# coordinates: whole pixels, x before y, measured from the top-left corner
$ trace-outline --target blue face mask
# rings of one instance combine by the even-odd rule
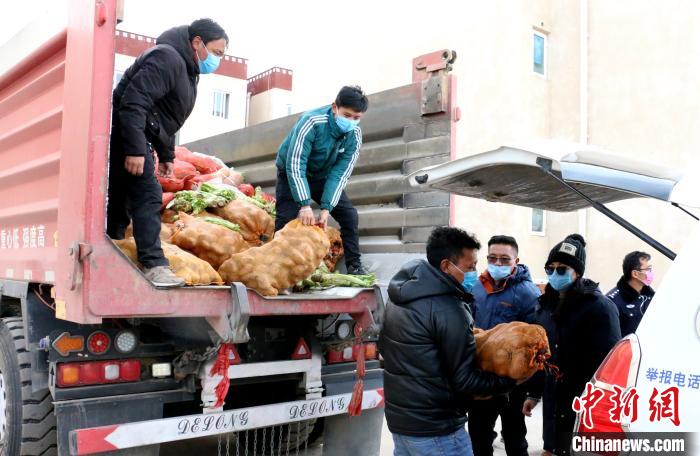
[[[343,117],[342,115],[336,114],[335,117],[336,123],[339,128],[343,133],[347,133],[351,131],[359,124],[360,120],[353,120]]]
[[[565,291],[569,289],[572,285],[574,281],[573,276],[573,270],[569,269],[563,274],[560,274],[555,271],[554,273],[548,276],[548,280],[550,285],[557,291]]]
[[[221,58],[208,51],[205,45],[204,48],[207,52],[207,57],[203,60],[199,59],[199,55],[197,53],[197,57],[199,61],[199,69],[201,74],[207,74],[212,73],[218,69],[220,62]]]
[[[487,269],[489,274],[495,281],[499,281],[511,275],[512,271],[512,267],[507,265],[503,266],[492,264],[488,264]]]
[[[458,267],[454,263],[450,263],[461,272],[462,272],[464,276],[463,280],[461,284],[463,288],[467,293],[471,293],[474,286],[478,281],[478,273],[475,271],[464,272]]]

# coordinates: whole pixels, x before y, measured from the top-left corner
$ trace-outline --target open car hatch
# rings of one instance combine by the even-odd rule
[[[661,166],[617,155],[595,147],[576,143],[553,140],[541,140],[517,146],[502,146],[497,149],[417,171],[408,176],[411,186],[440,190],[464,196],[558,212],[567,212],[590,207],[591,203],[562,183],[560,179],[585,195],[595,202],[604,204],[636,197],[647,197],[693,207],[700,207],[700,195],[697,184],[690,185],[689,178],[684,179],[683,173]]]

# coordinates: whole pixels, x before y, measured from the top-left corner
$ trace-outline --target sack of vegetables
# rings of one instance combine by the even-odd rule
[[[235,198],[223,207],[215,207],[208,209],[213,213],[231,222],[240,226],[240,232],[244,239],[252,246],[258,246],[272,239],[274,232],[274,219],[264,210],[247,202]]]
[[[292,220],[283,229],[276,233],[275,238],[267,244],[234,255],[219,268],[219,273],[226,282],[240,282],[266,296],[277,296],[280,291],[291,287],[301,280],[309,276],[321,262],[328,251],[330,244],[328,239],[322,228],[315,226],[306,226],[297,220]]]
[[[502,323],[486,331],[476,328],[474,332],[476,344],[477,364],[481,370],[494,373],[500,376],[509,377],[515,380],[524,381],[540,370],[544,370],[548,359],[551,355],[546,332],[543,326],[521,322],[513,322],[509,323]]]
[[[173,245],[163,241],[161,244],[164,253],[170,264],[170,266],[174,273],[185,281],[186,285],[199,285],[222,284],[222,279],[216,271],[210,264],[183,250]],[[122,240],[115,240],[114,242],[117,246],[134,264],[138,265],[136,246],[134,238]]]
[[[199,258],[208,262],[216,269],[234,254],[247,250],[249,246],[238,232],[239,227],[229,222],[218,218],[196,218],[187,214],[180,212],[174,226],[171,242],[181,248],[193,253]]]

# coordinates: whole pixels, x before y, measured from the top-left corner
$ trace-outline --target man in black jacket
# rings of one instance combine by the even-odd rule
[[[472,455],[471,442],[465,428],[467,403],[475,396],[486,396],[507,392],[516,385],[513,380],[476,370],[476,345],[473,333],[473,322],[469,305],[473,300],[470,291],[478,279],[476,269],[479,242],[461,229],[441,226],[432,232],[427,243],[427,261],[415,260],[408,263],[393,278],[389,286],[390,301],[387,305],[382,333],[380,337],[380,349],[385,362],[384,369],[385,412],[388,426],[393,435],[396,456],[451,455]]]
[[[649,306],[655,292],[651,287],[654,277],[650,254],[638,251],[634,251],[626,255],[623,261],[623,275],[619,280],[616,287],[609,291],[607,295],[617,306],[620,316],[620,325],[622,337],[635,332],[640,323],[642,318]]]
[[[168,287],[184,285],[184,281],[173,274],[163,253],[160,242],[161,221],[159,213],[162,202],[162,190],[156,178],[156,172],[165,177],[172,175],[174,157],[175,135],[192,111],[196,100],[199,75],[215,71],[228,43],[228,36],[218,24],[210,19],[200,19],[190,24],[169,29],[157,38],[156,46],[145,51],[124,74],[113,94],[112,131],[111,135],[107,234],[114,239],[122,239],[131,218],[138,256],[147,278],[157,286]],[[155,167],[153,151],[157,154],[159,161],[157,171]]]
[[[572,408],[573,399],[583,393],[586,384],[591,378],[610,350],[621,339],[617,308],[600,290],[597,283],[584,277],[586,260],[585,241],[580,234],[572,234],[552,249],[544,266],[549,282],[539,301],[536,311],[536,322],[546,329],[552,354],[549,361],[559,368],[559,376],[545,375],[544,371],[538,373],[526,385],[528,398],[523,405],[523,413],[529,416],[541,397],[544,401],[543,418],[544,448],[547,454],[570,455],[571,439],[576,416]]]

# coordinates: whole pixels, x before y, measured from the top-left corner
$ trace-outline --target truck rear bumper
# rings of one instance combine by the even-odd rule
[[[70,455],[88,455],[123,449],[140,447],[170,442],[218,435],[337,415],[346,414],[351,398],[351,393],[346,393],[309,400],[294,401],[254,407],[235,409],[217,413],[191,415],[164,419],[157,419],[74,430],[70,432]],[[383,387],[364,391],[362,403],[362,410],[381,408],[385,405]]]

